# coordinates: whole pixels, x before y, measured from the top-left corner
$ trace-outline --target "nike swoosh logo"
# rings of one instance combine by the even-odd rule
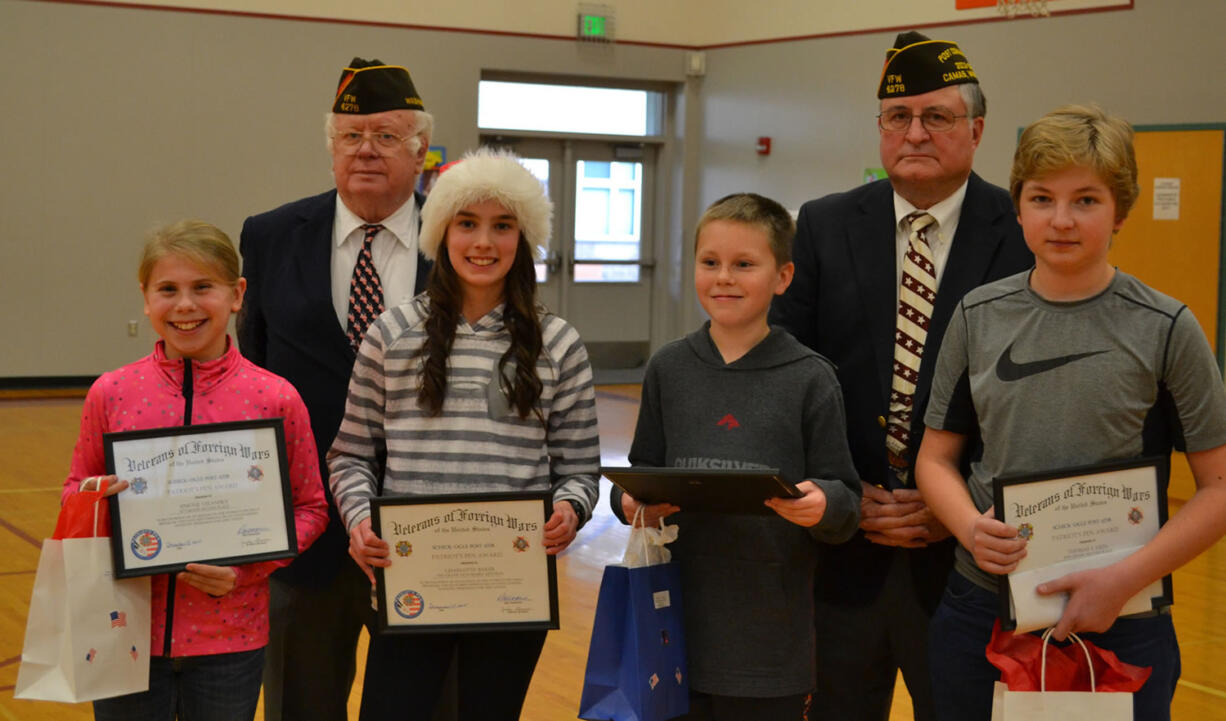
[[[1016,381],[1031,376],[1052,370],[1078,360],[1108,352],[1104,350],[1074,354],[1046,359],[1020,363],[1014,361],[1011,356],[1013,346],[1012,342],[1001,355],[996,366],[996,374],[999,380],[1007,382]]]

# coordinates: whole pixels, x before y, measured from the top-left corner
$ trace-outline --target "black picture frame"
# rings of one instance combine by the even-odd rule
[[[129,489],[108,498],[111,521],[111,544],[115,578],[125,578],[183,571],[188,563],[229,566],[295,557],[298,553],[283,418],[272,418],[109,433],[102,435],[107,473],[130,482]],[[247,479],[254,483],[263,482],[265,495],[273,495],[269,489],[279,490],[274,507],[260,509],[258,524],[273,523],[271,527],[241,525],[236,531],[239,541],[231,540],[221,547],[251,547],[251,552],[207,552],[213,545],[196,538],[171,537],[163,539],[157,528],[134,528],[125,515],[125,506],[135,515],[135,503],[156,503],[154,494],[144,498],[139,485],[143,478],[134,474],[157,469],[162,464],[172,467],[182,455],[178,449],[199,447],[204,448],[218,447],[217,456],[229,456],[229,450],[221,450],[220,435],[251,431],[255,435],[273,434],[252,453],[272,452],[276,457],[243,459],[241,446],[235,462],[251,460],[260,462],[247,470]],[[166,493],[164,501],[172,518],[188,518],[181,504],[176,510],[172,496],[187,502],[204,503],[219,493],[215,492],[206,494]],[[152,561],[165,548],[178,543],[202,546],[199,554],[175,554],[185,558],[167,563],[140,563],[144,560]],[[148,468],[116,468],[119,461],[143,444],[164,449],[146,457]],[[275,468],[280,476],[275,484],[264,481],[265,468]],[[269,533],[285,539],[266,549],[261,541]],[[145,553],[154,552],[147,560],[137,556],[137,546]],[[139,561],[129,559],[128,548]],[[168,487],[175,482],[167,478]]]
[[[695,469],[668,467],[625,467],[601,466],[600,473],[635,499],[645,504],[670,503],[686,511],[699,511],[746,515],[770,515],[775,512],[763,503],[769,498],[797,498],[803,495],[794,485],[782,480],[777,469]]]
[[[393,546],[391,555],[394,563],[398,552],[387,528],[392,510],[399,507],[412,506],[438,509],[440,519],[462,506],[483,504],[540,509],[540,545],[545,565],[544,576],[547,587],[547,600],[548,618],[521,621],[511,620],[471,622],[408,622],[412,619],[392,618],[389,613],[389,606],[395,603],[395,599],[388,599],[391,593],[414,593],[412,589],[389,588],[387,573],[383,567],[374,567],[377,632],[393,634],[543,630],[557,630],[560,623],[556,556],[544,553],[543,532],[552,512],[552,491],[518,491],[514,492],[486,492],[466,494],[447,494],[424,496],[381,496],[371,499],[371,527],[375,534]],[[416,602],[425,603],[418,594]]]
[[[1023,484],[1050,483],[1057,485],[1071,482],[1078,478],[1145,467],[1153,468],[1153,491],[1158,511],[1158,529],[1165,525],[1169,517],[1169,509],[1167,495],[1170,467],[1170,459],[1166,456],[1149,456],[1138,458],[1083,465],[1033,473],[1009,474],[993,479],[993,499],[996,518],[1005,523],[1012,524],[1008,506],[1007,489]],[[998,614],[1002,630],[1013,631],[1017,625],[1012,606],[1012,594],[1008,574],[1001,574],[998,578],[998,591],[999,601]],[[1172,578],[1169,573],[1161,580],[1162,594],[1151,598],[1151,607],[1156,610],[1173,604],[1173,589]]]

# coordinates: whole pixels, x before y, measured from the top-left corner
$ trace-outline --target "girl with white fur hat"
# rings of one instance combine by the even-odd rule
[[[435,262],[425,292],[408,303],[385,312],[369,329],[359,350],[342,425],[328,456],[332,491],[351,537],[350,554],[373,581],[372,567],[391,566],[389,544],[372,532],[369,500],[376,495],[430,495],[503,491],[552,491],[552,513],[545,523],[543,542],[550,555],[564,550],[590,515],[598,495],[599,450],[592,378],[587,353],[574,327],[536,303],[534,257],[548,247],[553,210],[542,185],[512,154],[482,149],[469,154],[441,174],[422,211],[420,252]],[[458,653],[459,718],[517,719],[545,638],[546,630],[460,633],[375,634],[370,641],[360,719],[430,719],[449,660]]]

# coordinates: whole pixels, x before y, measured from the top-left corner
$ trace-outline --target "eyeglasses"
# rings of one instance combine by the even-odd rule
[[[376,151],[384,155],[388,154],[407,142],[409,138],[392,133],[379,131],[369,132],[345,131],[332,134],[333,143],[348,155],[356,154],[362,145],[368,140]]]
[[[877,115],[879,127],[883,130],[889,132],[904,132],[909,130],[915,118],[919,118],[924,129],[931,132],[947,132],[953,129],[956,119],[970,117],[965,114],[959,115],[940,109],[928,109],[919,114],[912,114],[908,109],[896,108],[885,111]]]

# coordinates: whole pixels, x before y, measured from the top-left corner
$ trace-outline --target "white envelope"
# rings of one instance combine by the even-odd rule
[[[1018,633],[1046,628],[1056,624],[1063,613],[1068,597],[1065,593],[1042,596],[1035,591],[1036,585],[1079,571],[1105,567],[1125,558],[1141,547],[1135,546],[1094,555],[1086,556],[1031,570],[1011,573],[1009,577],[1011,596]],[[1162,579],[1158,579],[1126,602],[1119,614],[1126,615],[1152,610],[1152,598],[1163,595]]]

